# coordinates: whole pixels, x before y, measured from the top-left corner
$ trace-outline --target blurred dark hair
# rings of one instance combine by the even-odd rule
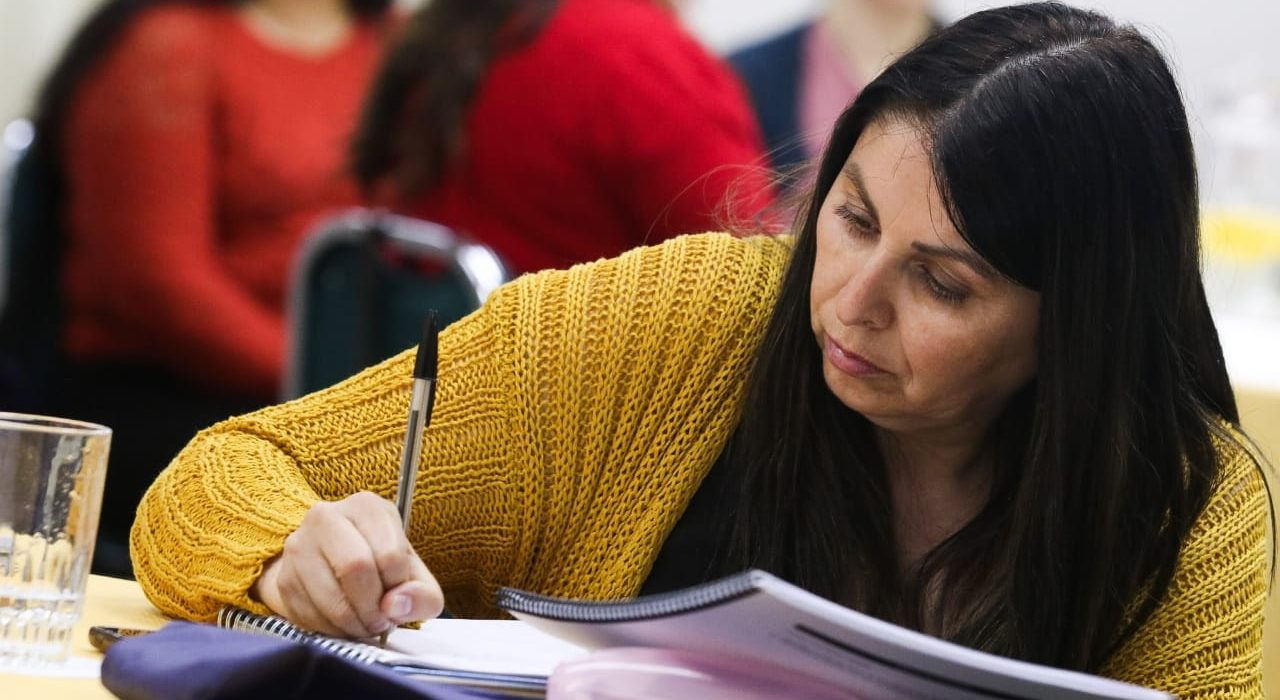
[[[60,134],[62,118],[81,80],[113,45],[137,14],[151,7],[169,4],[237,6],[247,4],[245,0],[107,0],[82,24],[72,37],[44,83],[37,98],[34,120],[37,131],[37,143],[50,157],[56,157],[56,145]],[[394,0],[346,0],[346,4],[358,18],[374,18],[384,14],[391,8]]]
[[[461,151],[464,135],[464,121],[473,98],[494,60],[502,53],[519,47],[534,39],[558,5],[557,0],[432,0],[409,19],[399,38],[389,50],[371,88],[351,149],[351,167],[357,180],[368,191],[389,177],[401,194],[417,193],[436,184],[449,161]]]
[[[727,569],[759,566],[875,615],[990,652],[1092,673],[1145,622],[1167,592],[1183,542],[1210,495],[1220,470],[1213,438],[1235,442],[1222,421],[1238,424],[1238,413],[1199,273],[1198,195],[1193,149],[1179,90],[1161,53],[1141,34],[1095,13],[1047,2],[977,12],[932,36],[869,84],[840,118],[821,163],[775,310],[756,357],[744,412],[725,455],[743,477]],[[824,384],[819,350],[811,331],[809,299],[819,209],[860,136],[871,122],[897,118],[921,130],[951,220],[967,241],[1005,276],[1040,293],[1037,376],[1013,396],[988,433],[986,457],[995,465],[989,502],[973,520],[927,555],[915,573],[903,574],[893,539],[892,508],[884,462],[869,421],[840,403]]]

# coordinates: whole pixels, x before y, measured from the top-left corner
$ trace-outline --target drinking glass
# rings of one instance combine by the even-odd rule
[[[71,631],[80,615],[96,537],[111,434],[109,427],[60,418],[0,412],[0,666],[24,666],[59,662],[67,659]]]

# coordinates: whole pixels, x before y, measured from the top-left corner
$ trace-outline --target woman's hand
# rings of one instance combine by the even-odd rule
[[[317,503],[308,512],[298,529],[286,538],[282,553],[266,565],[251,594],[273,611],[303,627],[331,635],[354,637],[375,636],[400,623],[433,618],[443,610],[443,595],[439,585],[406,538],[397,509],[392,503],[370,492],[359,492],[339,501]]]

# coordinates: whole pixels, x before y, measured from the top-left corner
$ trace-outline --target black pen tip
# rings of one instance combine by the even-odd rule
[[[424,325],[422,339],[417,352],[414,378],[434,380],[437,376],[438,362],[438,312],[432,308],[427,314]]]

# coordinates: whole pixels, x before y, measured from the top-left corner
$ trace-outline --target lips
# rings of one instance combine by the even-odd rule
[[[865,358],[842,347],[828,336],[824,336],[824,353],[828,361],[840,372],[857,377],[865,377],[886,373],[885,371]]]

